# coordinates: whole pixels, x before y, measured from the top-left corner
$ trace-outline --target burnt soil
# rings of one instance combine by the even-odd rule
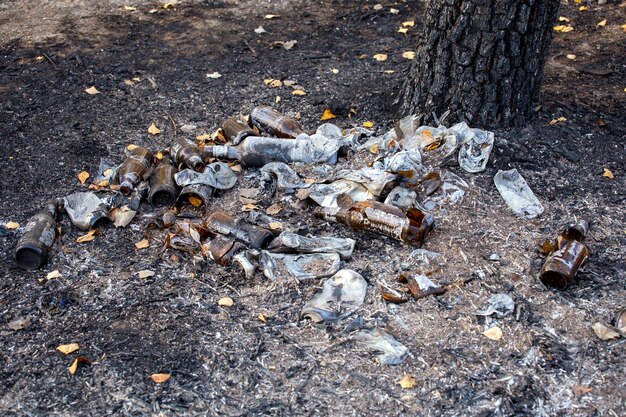
[[[345,266],[363,274],[369,284],[365,303],[357,314],[366,326],[384,327],[411,351],[402,365],[386,366],[353,344],[347,321],[320,327],[298,317],[302,306],[324,281],[271,282],[259,274],[249,281],[233,270],[178,252],[160,252],[163,233],[151,235],[151,248],[135,250],[154,211],[146,204],[128,228],[104,227],[93,242],[75,243],[80,233],[65,218],[49,264],[37,272],[18,270],[11,255],[20,232],[0,228],[0,332],[0,412],[3,416],[48,415],[624,415],[624,338],[601,341],[590,328],[596,321],[610,326],[625,303],[624,152],[626,101],[625,2],[589,3],[583,13],[573,1],[563,5],[561,15],[571,18],[572,32],[556,34],[548,59],[542,99],[535,118],[525,127],[496,131],[496,144],[486,171],[473,175],[449,166],[471,185],[462,203],[434,213],[439,223],[424,247],[444,254],[443,272],[450,280],[483,270],[485,277],[441,296],[391,306],[381,299],[376,285],[407,271],[409,248],[395,241],[312,219],[309,210],[277,193],[260,199],[261,210],[278,201],[285,207],[276,218],[313,234],[350,236],[357,241],[354,257]],[[392,104],[410,63],[401,53],[412,50],[419,39],[423,2],[385,3],[382,11],[372,10],[373,2],[329,1],[183,1],[164,10],[158,2],[134,1],[135,11],[125,10],[121,1],[0,1],[0,225],[14,220],[24,226],[45,200],[83,189],[75,176],[84,169],[95,175],[101,157],[121,162],[128,144],[145,145],[155,151],[167,147],[176,134],[191,138],[214,131],[223,117],[249,112],[255,105],[268,104],[300,118],[305,129],[314,131],[326,106],[341,116],[332,121],[344,128],[370,121],[382,133],[399,117]],[[538,244],[555,236],[563,225],[580,217],[590,220],[590,259],[574,285],[563,291],[546,289],[536,277],[543,258]],[[499,169],[517,168],[545,207],[544,214],[533,220],[514,217],[494,187],[493,176]],[[481,334],[488,327],[475,314],[494,293],[508,293],[518,305],[513,315],[492,321],[504,331],[502,339],[494,342]],[[241,172],[237,187],[216,198],[206,210],[222,209],[240,216],[237,188],[258,186],[256,170]],[[308,94],[293,96],[290,87],[271,88],[263,83],[266,78],[295,80]],[[339,165],[361,166],[375,158],[367,152]],[[66,356],[55,350],[57,345],[78,342],[80,350]],[[30,318],[31,325],[19,331],[8,328],[9,321]],[[416,377],[415,387],[403,390],[397,383],[406,374]],[[155,372],[172,374],[167,382],[157,385],[148,377]],[[79,356],[90,360],[71,375],[67,368]],[[291,50],[273,46],[273,41],[298,40]],[[396,32],[406,20],[416,20],[406,36]],[[217,301],[227,295],[236,301],[232,307],[219,307]],[[146,132],[153,121],[162,131],[154,137]],[[136,272],[150,268],[156,276],[141,279]],[[197,127],[188,134],[177,129],[186,123]],[[55,269],[63,276],[46,281],[46,274]],[[382,63],[371,58],[380,52],[390,57]],[[101,94],[87,95],[84,90],[93,85]],[[357,111],[351,119],[341,115],[352,107]],[[550,126],[549,121],[562,116],[568,120]],[[613,172],[613,179],[602,176],[604,167]],[[217,70],[222,78],[205,77]],[[268,33],[253,32],[261,24]],[[281,15],[268,21],[264,14]],[[581,395],[579,385],[591,390]]]

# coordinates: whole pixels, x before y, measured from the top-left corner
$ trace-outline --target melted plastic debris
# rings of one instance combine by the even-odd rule
[[[408,351],[406,347],[395,339],[393,336],[384,330],[375,328],[375,329],[362,330],[355,335],[356,345],[367,350],[379,352],[377,356],[377,361],[385,365],[395,365],[400,364],[405,360],[408,355]]]
[[[494,183],[500,194],[507,204],[513,211],[517,215],[532,219],[543,213],[544,209],[543,207],[517,169],[512,169],[505,171],[499,170],[494,177]]]
[[[322,291],[317,293],[313,297],[304,307],[301,314],[304,317],[311,319],[314,323],[325,322],[332,322],[341,320],[353,314],[364,301],[367,288],[367,283],[363,277],[358,273],[352,270],[345,269],[339,271],[332,277],[325,281]]]

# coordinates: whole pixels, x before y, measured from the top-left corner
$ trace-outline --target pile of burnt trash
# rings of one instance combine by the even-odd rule
[[[472,128],[463,122],[447,127],[435,117],[436,126],[418,126],[416,116],[405,117],[383,135],[375,136],[373,131],[360,127],[343,130],[331,123],[322,124],[311,136],[304,132],[298,121],[267,107],[256,107],[248,117],[226,119],[221,126],[211,144],[193,143],[179,137],[168,148],[154,153],[145,147],[129,146],[127,158],[118,166],[103,160],[87,191],[78,192],[48,202],[28,222],[15,249],[15,259],[20,267],[30,270],[40,268],[48,261],[58,233],[57,222],[64,211],[74,226],[91,233],[110,222],[120,227],[129,224],[144,202],[163,211],[160,226],[170,231],[165,239],[167,247],[237,268],[248,278],[260,273],[271,280],[288,279],[303,280],[328,277],[321,290],[303,307],[302,316],[317,322],[335,322],[351,315],[364,301],[368,284],[358,272],[343,268],[351,259],[356,241],[345,237],[303,235],[274,226],[278,223],[269,215],[254,211],[238,216],[222,211],[213,211],[199,220],[179,215],[186,205],[207,207],[209,200],[234,187],[239,179],[233,163],[247,170],[255,170],[260,191],[270,184],[279,192],[293,196],[313,207],[308,213],[320,222],[338,222],[358,232],[383,235],[415,248],[414,255],[421,260],[416,271],[402,277],[396,285],[381,284],[379,290],[387,302],[401,303],[431,295],[436,296],[476,278],[472,277],[456,282],[433,282],[438,254],[420,248],[436,225],[435,211],[461,202],[469,186],[461,177],[444,169],[446,161],[456,157],[460,168],[472,174],[484,171],[494,145],[494,133]],[[550,254],[541,272],[541,279],[547,285],[564,288],[589,256],[584,240],[588,225],[582,221],[565,230],[554,243],[544,245]],[[543,207],[519,173],[514,169],[498,172],[494,178],[495,186],[510,208],[518,215],[533,218],[543,213]],[[355,340],[362,346],[382,353],[377,357],[384,364],[400,363],[407,353],[405,348],[383,329],[370,329],[359,332]],[[357,152],[368,152],[376,158],[371,164],[355,169],[332,170],[331,166],[342,160],[349,160]],[[306,178],[296,171],[305,165],[312,168]],[[505,296],[497,300],[508,308],[512,300]]]

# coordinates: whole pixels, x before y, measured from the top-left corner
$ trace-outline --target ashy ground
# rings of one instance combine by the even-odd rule
[[[366,301],[353,318],[328,326],[315,326],[299,317],[302,305],[316,292],[322,282],[270,282],[259,274],[249,281],[231,269],[200,261],[185,253],[160,252],[162,234],[151,235],[151,248],[138,251],[133,244],[146,236],[146,223],[159,214],[146,205],[128,229],[105,227],[93,242],[75,243],[80,233],[65,218],[49,264],[38,272],[18,270],[11,255],[20,232],[0,228],[0,412],[3,416],[152,415],[515,415],[612,416],[625,415],[624,338],[601,341],[590,328],[594,322],[610,325],[625,305],[625,187],[626,39],[625,2],[564,1],[561,15],[570,19],[571,32],[557,33],[547,64],[544,91],[537,116],[527,127],[496,131],[496,145],[486,171],[472,176],[453,166],[448,168],[471,184],[462,204],[434,212],[438,224],[424,247],[444,254],[443,272],[450,280],[483,271],[484,278],[437,297],[392,306],[381,299],[376,285],[411,271],[410,248],[388,238],[355,232],[311,218],[311,206],[303,208],[278,193],[262,198],[261,209],[279,201],[285,208],[275,217],[315,234],[353,237],[357,242],[354,258],[345,265],[363,274],[369,284]],[[84,169],[94,174],[102,157],[121,162],[128,144],[146,145],[155,151],[166,147],[178,135],[191,138],[214,131],[224,117],[249,112],[255,105],[268,104],[300,118],[305,129],[314,131],[326,106],[340,115],[354,107],[356,116],[333,119],[342,129],[369,121],[382,133],[398,119],[392,104],[411,61],[402,57],[419,40],[424,4],[420,2],[390,2],[377,11],[372,1],[181,1],[167,9],[157,1],[2,0],[0,12],[0,225],[12,221],[22,224],[48,199],[83,189],[75,176]],[[536,278],[543,258],[538,244],[555,236],[566,223],[581,218],[590,220],[590,259],[574,285],[563,292],[546,288]],[[514,217],[494,187],[493,176],[500,169],[518,168],[546,209],[543,215],[533,220]],[[356,348],[348,324],[357,325],[360,317],[364,326],[385,328],[410,350],[410,357],[400,366],[381,366],[370,352]],[[482,335],[488,326],[475,315],[494,293],[508,293],[516,302],[515,315],[494,321],[504,335],[497,342]],[[241,216],[238,188],[257,185],[256,170],[242,172],[237,187],[215,199],[206,212],[222,209]],[[295,80],[307,95],[293,95],[290,87],[271,88],[263,79]],[[365,151],[339,167],[364,165],[375,157]],[[54,350],[59,344],[78,343],[81,349],[66,356]],[[89,359],[72,376],[67,369],[77,356]],[[149,378],[154,372],[171,374],[169,381],[158,385]],[[415,386],[404,390],[398,383],[406,374],[415,378]],[[13,331],[7,323],[28,318],[29,327]],[[219,307],[216,301],[228,295],[235,301],[232,307]],[[406,35],[397,31],[406,20],[415,22]],[[273,42],[293,40],[298,44],[288,50]],[[155,276],[141,279],[136,271],[153,269]],[[162,130],[156,137],[146,132],[152,122]],[[62,277],[45,280],[46,274],[57,269]],[[84,91],[93,85],[101,92],[93,96]],[[173,128],[195,124],[191,133]],[[386,62],[373,59],[374,54],[388,54]]]

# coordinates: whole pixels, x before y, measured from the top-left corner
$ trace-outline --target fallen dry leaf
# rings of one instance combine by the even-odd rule
[[[95,235],[96,231],[97,230],[94,229],[90,230],[85,234],[77,238],[76,242],[79,243],[83,243],[92,241],[95,239]]]
[[[91,95],[95,95],[100,93],[100,91],[94,86],[87,88],[84,90],[87,94]]]
[[[124,6],[124,10],[129,11],[135,11],[137,10],[136,7],[125,5]]]
[[[416,24],[415,23],[414,21],[404,21],[406,22],[402,22],[402,26],[405,27],[412,27]]]
[[[576,55],[574,54],[567,54],[566,57],[571,60],[575,60],[576,59]]]
[[[566,17],[560,16],[558,19],[559,22],[569,22],[570,20],[570,19]]]
[[[496,340],[496,341],[501,339],[503,335],[502,330],[498,327],[496,326],[489,329],[484,332],[483,333],[484,336],[492,340]]]
[[[152,123],[149,127],[148,129],[148,133],[152,135],[156,135],[160,133],[162,131],[154,124],[156,123]]]
[[[550,121],[548,124],[551,125],[555,125],[555,124],[567,121],[568,120],[564,117],[563,116],[559,117]]]
[[[9,230],[14,230],[19,228],[20,226],[20,224],[16,222],[12,221],[8,221],[10,222],[6,223],[4,227]]]
[[[398,29],[398,32],[403,34],[407,34],[408,33],[408,29],[404,27],[402,27]]]
[[[281,87],[283,85],[282,81],[281,81],[277,79],[265,79],[264,82],[267,85],[273,88]]]
[[[228,297],[223,297],[218,300],[218,305],[221,306],[226,307],[230,307],[234,305],[234,302],[232,298]]]
[[[279,16],[281,15],[268,14],[264,16],[264,19],[270,20],[273,19],[281,17]]]
[[[280,103],[281,99],[281,96],[277,95],[275,99],[275,102],[276,104]]]
[[[263,313],[260,313],[258,316],[258,318],[261,322],[266,323],[266,318]]]
[[[171,374],[159,373],[155,373],[150,376],[150,379],[154,382],[158,384],[164,383],[165,382],[170,379]]]
[[[407,51],[402,54],[403,59],[404,58],[407,59],[412,60],[415,58],[416,54],[414,51]]]
[[[255,29],[254,28],[254,32],[258,34],[262,34],[268,32],[262,27],[264,26],[260,26]]]
[[[395,73],[395,70],[385,70],[384,73],[389,74],[391,74]]]
[[[150,270],[142,270],[137,273],[138,277],[143,279],[146,278],[150,277],[155,276],[155,272]]]
[[[143,239],[135,243],[135,247],[138,249],[144,249],[149,247],[150,246],[149,241],[148,239]]]
[[[280,222],[270,222],[268,225],[271,230],[283,230],[283,224]]]
[[[279,213],[283,209],[281,205],[279,203],[275,203],[266,209],[266,213],[269,215],[274,215]]]
[[[78,175],[77,173],[77,177],[81,184],[84,184],[86,180],[90,177],[90,174],[86,171],[81,171]]]
[[[133,144],[129,144],[127,147],[127,150],[130,151],[134,150],[134,149],[138,148],[138,146]]]
[[[159,151],[155,154],[154,155],[155,159],[159,160],[159,161],[163,159],[163,155],[164,156],[162,151]]]
[[[379,145],[380,144],[376,143],[369,148],[369,152],[373,154],[378,154],[379,152]]]
[[[386,61],[388,56],[385,54],[375,54],[374,56],[373,54],[373,59],[377,60],[378,61]]]
[[[620,336],[618,332],[607,326],[601,323],[597,322],[592,325],[593,332],[595,332],[596,336],[602,340],[610,340],[616,338]]]
[[[610,179],[614,179],[614,175],[611,170],[610,170],[607,168],[602,169],[604,170],[602,176]]]
[[[50,272],[46,275],[46,279],[48,280],[56,278],[58,278],[62,277],[62,274],[57,270],[55,270]]]
[[[292,91],[292,94],[295,95],[301,96],[306,95],[306,92],[300,89],[297,89]]]
[[[571,26],[567,25],[558,25],[553,27],[553,30],[559,32],[566,33],[574,30],[575,29]]]
[[[331,71],[333,74],[338,74],[339,72],[340,71],[336,68],[332,68]]]
[[[578,10],[581,11],[587,11],[588,9],[588,7],[586,6],[580,6]]]
[[[254,210],[258,210],[259,208],[257,205],[250,203],[243,205],[241,210],[244,212],[246,212]]]
[[[607,19],[605,19],[601,21],[597,24],[598,27],[602,27],[606,26],[607,22]]]
[[[576,385],[578,386],[574,386],[572,389],[573,394],[578,397],[586,394],[593,391],[592,390],[592,389],[582,385]]]
[[[374,125],[375,124],[371,121],[367,121],[363,122],[363,127],[370,128],[372,128]]]
[[[417,383],[416,378],[411,375],[407,374],[406,373],[400,381],[399,380],[399,385],[404,389],[409,389],[415,387],[416,383]]]
[[[626,24],[620,26],[625,33],[626,33]]]
[[[132,210],[127,206],[122,207],[117,209],[116,208],[113,214],[115,227],[126,227],[132,220],[136,214],[136,211]]]
[[[212,72],[214,73],[206,74],[207,79],[208,78],[215,79],[221,78],[223,76],[218,72]]]
[[[91,364],[91,361],[86,358],[82,357],[78,357],[76,358],[75,358],[71,366],[69,367],[69,371],[71,375],[75,374],[78,368],[79,364]]]
[[[32,323],[31,319],[27,317],[28,318],[21,318],[15,319],[9,322],[7,325],[10,329],[15,331],[20,330],[22,330],[28,328],[31,324]]]
[[[74,352],[78,350],[79,350],[79,345],[76,343],[72,343],[68,344],[60,345],[55,349],[58,351],[66,355]]]
[[[389,10],[391,14],[395,14],[393,15],[399,14],[400,10],[399,9],[391,8],[389,9],[391,10]]]
[[[326,108],[323,113],[320,119],[320,120],[324,121],[325,120],[329,120],[335,118],[337,117],[335,116],[329,108]]]

